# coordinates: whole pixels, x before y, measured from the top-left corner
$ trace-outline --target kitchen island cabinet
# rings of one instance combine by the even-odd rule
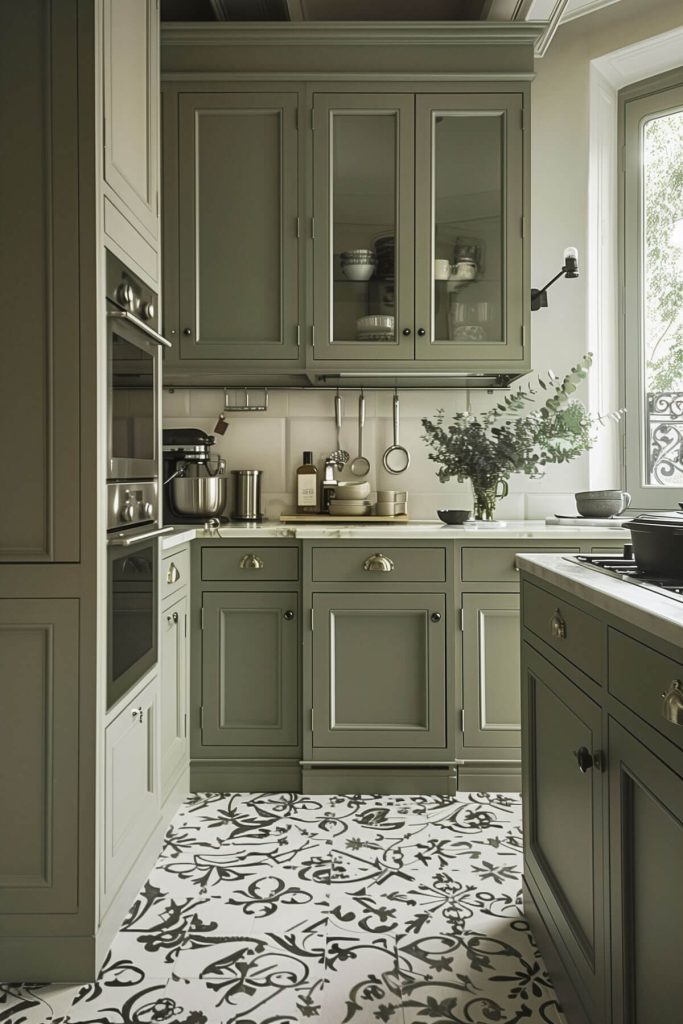
[[[525,910],[552,977],[569,1024],[636,1024],[677,1018],[683,999],[683,981],[677,959],[683,932],[683,902],[676,882],[683,853],[683,716],[676,714],[677,680],[683,679],[683,630],[678,602],[551,557],[522,559],[524,831]]]

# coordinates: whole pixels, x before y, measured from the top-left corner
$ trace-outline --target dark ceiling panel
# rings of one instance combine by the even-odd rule
[[[161,0],[161,21],[269,21],[273,22],[293,20],[314,21],[420,21],[477,21],[486,18],[493,0],[390,0]]]

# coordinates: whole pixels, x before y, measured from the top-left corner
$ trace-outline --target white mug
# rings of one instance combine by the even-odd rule
[[[450,276],[451,266],[448,259],[434,259],[434,276],[435,280],[448,280]]]

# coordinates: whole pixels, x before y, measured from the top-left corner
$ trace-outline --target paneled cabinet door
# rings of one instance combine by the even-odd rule
[[[0,843],[0,914],[29,914],[74,913],[77,908],[78,853],[78,816],[79,602],[74,599],[10,599],[0,601],[0,819],[3,828]]]
[[[188,678],[187,609],[187,596],[172,604],[165,605],[161,615],[161,639],[160,728],[161,800],[165,800],[182,766],[187,761],[187,700]]]
[[[528,295],[523,228],[524,202],[522,96],[517,94],[429,95],[416,97],[416,261],[415,276],[416,358],[421,361],[460,361],[482,366],[524,360],[523,332],[528,316]]]
[[[603,1021],[605,988],[603,830],[603,758],[601,752],[601,709],[565,676],[524,643],[522,665],[522,726],[524,734],[523,787],[525,872],[529,872],[553,918],[568,954],[563,960],[582,999],[588,1020]]]
[[[144,847],[159,819],[158,716],[158,680],[155,676],[133,701],[127,705],[105,730],[105,777],[104,864],[102,887],[103,906],[108,905]]]
[[[518,594],[501,594],[480,593],[463,595],[463,749],[470,755],[485,756],[487,751],[494,757],[514,758],[518,756],[520,741],[519,600]]]
[[[314,106],[314,361],[373,360],[413,360],[415,351],[413,326],[414,170],[414,95],[316,94]],[[382,321],[362,323],[369,315],[385,317]]]
[[[242,360],[248,362],[297,360],[299,352],[298,275],[298,172],[297,93],[273,93],[182,94],[179,98],[179,274],[180,360]]]
[[[159,13],[157,0],[104,0],[103,10],[104,44],[103,68],[104,84],[104,183],[113,191],[115,203],[152,244],[159,236],[158,184],[159,110]]]
[[[611,870],[613,1021],[622,1024],[649,1024],[653,1021],[672,1021],[680,1018],[683,1004],[683,976],[679,954],[683,941],[683,888],[680,883],[683,860],[683,779],[614,721],[609,719],[610,796],[610,866]]]
[[[331,747],[357,749],[364,757],[376,755],[377,748],[401,748],[407,760],[419,760],[426,748],[444,748],[446,744],[445,597],[440,594],[405,594],[350,593],[314,595],[313,672],[313,747]]]
[[[283,753],[283,747],[297,747],[299,732],[299,697],[298,690],[299,636],[298,593],[274,593],[206,592],[203,598],[202,744],[208,746],[275,748],[276,752]]]

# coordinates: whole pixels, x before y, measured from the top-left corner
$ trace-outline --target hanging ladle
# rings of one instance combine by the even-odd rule
[[[358,453],[351,463],[350,468],[351,472],[356,476],[365,476],[369,473],[370,467],[370,462],[363,454],[363,430],[365,419],[365,398],[362,389],[359,396],[358,411]]]
[[[396,475],[405,471],[410,464],[410,454],[406,448],[399,443],[399,403],[398,390],[395,389],[393,400],[393,444],[386,449],[383,456],[383,464],[386,470],[390,473]]]

